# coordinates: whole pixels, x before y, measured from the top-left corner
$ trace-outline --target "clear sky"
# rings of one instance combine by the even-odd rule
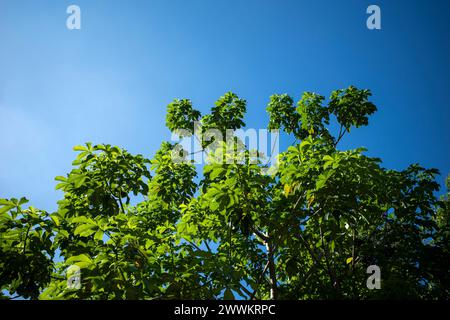
[[[450,171],[449,128],[450,111],[450,1],[382,1],[344,0],[340,1],[196,0],[123,1],[119,0],[0,0],[0,197],[29,197],[34,206],[52,211],[56,209],[56,202],[62,195],[54,189],[54,177],[68,172],[75,155],[71,147],[88,141],[113,144],[152,157],[162,141],[171,137],[164,125],[165,107],[173,98],[190,98],[199,110],[206,112],[218,97],[231,90],[248,101],[247,127],[263,128],[267,125],[266,104],[271,93],[288,93],[298,99],[303,91],[313,91],[328,96],[332,90],[352,85],[372,89],[374,102],[379,110],[371,119],[369,127],[355,130],[343,140],[341,148],[367,147],[370,155],[382,158],[386,167],[400,170],[415,162],[441,170],[440,184]],[[68,30],[66,9],[71,3],[81,7],[81,30]],[[368,30],[366,9],[372,3],[381,7],[381,30]]]

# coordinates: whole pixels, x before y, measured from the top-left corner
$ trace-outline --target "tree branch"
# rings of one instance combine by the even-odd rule
[[[335,149],[342,138],[345,134],[346,130],[341,130],[345,128],[343,126],[341,123],[340,128],[338,138],[334,145]]]
[[[30,230],[32,226],[30,224],[27,229],[24,241],[23,248],[23,254],[25,254],[26,250],[26,246],[29,233]]]
[[[322,249],[325,255],[325,260],[329,276],[332,283],[333,288],[335,288],[335,289],[339,287],[339,283],[337,279],[336,274],[332,267],[331,266],[329,257],[328,250],[325,246],[324,239],[321,226],[319,227],[321,239],[322,247]]]
[[[265,244],[267,252],[268,263],[270,279],[270,283],[271,287],[270,292],[270,299],[273,300],[277,300],[278,296],[278,292],[276,274],[275,264],[274,257],[274,249],[270,243],[271,242],[266,242]]]
[[[261,282],[264,277],[264,275],[266,272],[269,266],[269,262],[267,262],[262,272],[257,280],[256,287],[253,293],[251,294],[250,299],[251,300],[253,300],[254,299],[257,292],[259,288],[259,286]]]

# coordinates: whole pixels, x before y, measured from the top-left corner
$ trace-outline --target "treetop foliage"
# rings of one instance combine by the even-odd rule
[[[228,147],[238,150],[231,162],[211,161],[202,167],[202,180],[197,179],[196,167],[188,161],[176,162],[172,155],[177,145],[164,141],[152,160],[115,146],[89,143],[73,148],[78,153],[70,173],[56,177],[56,188],[64,192],[57,211],[52,213],[25,206],[27,199],[0,199],[0,283],[3,299],[13,295],[35,299],[303,299],[449,298],[449,197],[436,198],[438,171],[414,164],[401,171],[389,170],[381,166],[381,160],[364,155],[365,149],[339,150],[337,145],[351,129],[368,125],[370,117],[377,109],[370,100],[371,92],[351,86],[345,89],[333,91],[328,100],[316,93],[306,92],[297,103],[287,94],[272,95],[266,109],[270,118],[267,129],[279,129],[296,138],[295,142],[279,155],[277,169],[268,176],[264,170],[267,166],[262,156],[256,153],[257,163],[249,161],[255,154],[236,138],[234,144],[213,144],[209,141],[200,141],[203,148],[210,147],[209,157],[221,159]],[[166,126],[172,131],[183,129],[194,136],[196,123],[201,123],[201,130],[216,129],[221,131],[243,128],[247,102],[230,91],[217,101],[209,114],[203,115],[186,99],[176,99],[167,106]],[[366,286],[367,268],[375,264],[381,269],[381,290],[371,290]],[[81,268],[81,289],[68,288],[66,271],[71,264]],[[338,123],[339,133],[333,136],[329,123],[334,120]]]

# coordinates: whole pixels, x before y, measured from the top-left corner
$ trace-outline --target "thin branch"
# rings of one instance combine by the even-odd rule
[[[250,300],[252,300],[254,299],[257,292],[259,288],[261,282],[269,266],[269,262],[267,262],[262,272],[257,280],[256,285],[256,287],[250,298]]]
[[[310,244],[304,238],[298,230],[296,234],[298,239],[300,239],[303,243],[304,245],[307,249],[311,257],[316,264],[319,264],[319,260],[318,259],[312,250]]]
[[[209,253],[212,253],[212,251],[209,245],[207,240],[204,240],[205,245]]]
[[[276,274],[276,270],[275,266],[273,249],[272,245],[268,242],[265,243],[266,247],[269,266],[270,284],[271,284],[270,295],[271,300],[277,300],[278,296],[278,292]]]
[[[116,263],[119,263],[118,251],[117,250],[119,246],[119,245],[109,232],[105,231],[105,234],[114,242],[115,246],[113,249],[115,256]],[[120,266],[119,264],[117,267],[117,268],[121,276],[123,281],[126,281],[126,279]]]
[[[199,251],[204,251],[200,248],[194,243],[192,241],[185,239],[186,240],[187,240],[187,242],[197,249]]]
[[[305,282],[316,269],[319,263],[315,262],[314,263],[308,271],[304,276],[304,277],[299,280],[299,283]],[[319,253],[318,258],[319,259],[321,259],[322,255],[322,253]]]
[[[343,130],[344,128],[342,124],[341,123],[340,128],[338,138],[334,145],[335,149],[336,147],[344,135],[345,135],[346,131],[347,130]]]
[[[264,242],[267,242],[269,240],[267,235],[265,235],[261,232],[255,228],[251,228],[253,229],[253,233]]]
[[[118,200],[123,214],[124,213],[125,215],[125,212],[121,197],[119,195]]]
[[[276,140],[275,142],[272,146],[271,150],[271,154],[270,154],[269,158],[265,164],[265,166],[268,165],[268,164],[271,160],[273,153],[275,149],[276,143],[277,145]],[[277,131],[276,135],[276,139],[278,139],[278,137],[279,133]]]
[[[240,283],[239,284],[239,288],[240,286],[241,290],[245,292],[245,295],[246,293],[249,298],[252,294],[252,292],[251,292]]]
[[[27,229],[24,241],[23,248],[23,254],[25,254],[27,241],[29,233],[30,230],[32,226],[30,224]]]
[[[328,250],[325,246],[323,232],[322,234],[322,229],[323,228],[319,227],[321,240],[322,245],[322,249],[325,255],[325,260],[329,276],[333,286],[333,288],[337,288],[339,287],[339,283],[337,279],[336,275],[333,269],[330,264]]]

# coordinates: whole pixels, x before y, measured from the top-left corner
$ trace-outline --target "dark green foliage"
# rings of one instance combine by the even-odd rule
[[[25,198],[19,200],[15,199],[0,199],[0,286],[2,290],[6,290],[26,298],[37,299],[40,293],[40,289],[48,285],[53,268],[53,264],[52,259],[54,255],[54,250],[51,239],[53,223],[48,214],[44,211],[31,207],[22,210],[22,206],[28,202]]]

